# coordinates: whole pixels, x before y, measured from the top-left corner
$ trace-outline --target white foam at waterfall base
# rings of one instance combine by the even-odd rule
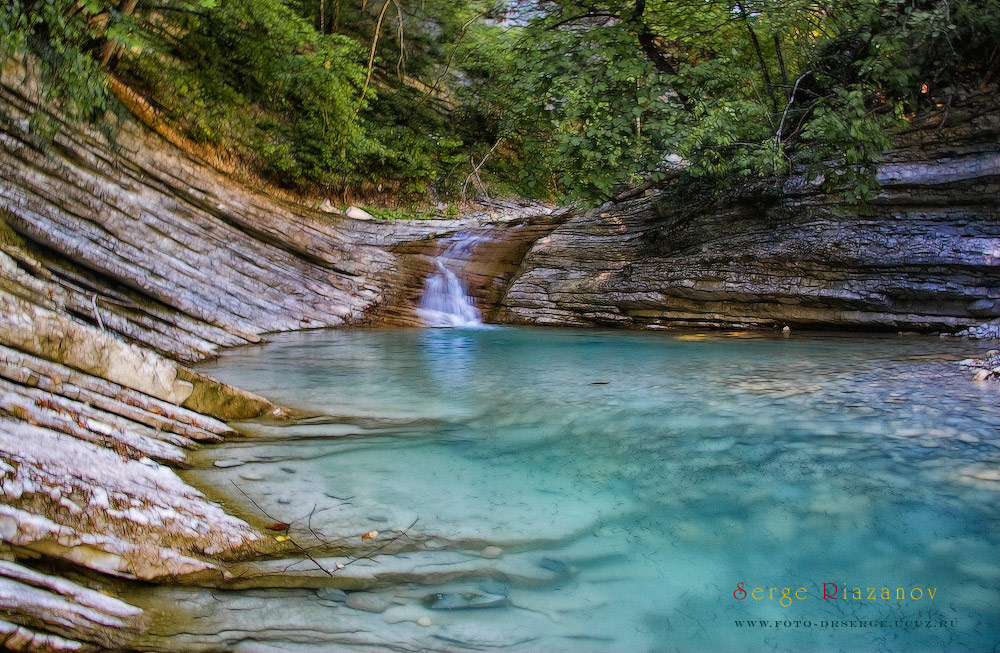
[[[481,313],[470,296],[462,279],[447,265],[447,261],[463,262],[471,255],[473,247],[489,237],[485,234],[471,234],[467,232],[460,232],[451,237],[452,242],[441,255],[434,260],[437,270],[426,279],[424,292],[416,312],[424,324],[431,327],[472,328],[484,328]]]
[[[466,288],[460,278],[452,271],[446,267],[440,257],[435,260],[438,271],[428,277],[422,299],[417,311],[421,319],[429,327],[449,327],[474,328],[483,326],[480,312],[466,292]]]

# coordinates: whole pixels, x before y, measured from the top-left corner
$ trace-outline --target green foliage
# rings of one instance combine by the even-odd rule
[[[109,70],[141,93],[189,138],[234,156],[280,185],[337,191],[381,187],[391,194],[432,199],[489,191],[596,203],[633,183],[659,180],[680,162],[694,175],[723,180],[804,174],[858,202],[875,194],[874,164],[890,145],[893,131],[945,84],[990,73],[1000,48],[1000,0],[770,0],[677,2],[673,0],[539,0],[526,3],[489,0],[116,0],[8,0],[0,6],[0,57],[30,52],[40,61],[49,95],[61,103],[70,119],[95,120],[115,106],[106,81]]]
[[[88,20],[114,9],[107,0],[87,0],[79,12],[75,0],[7,0],[0,8],[0,33],[7,35],[0,42],[0,58],[12,58],[30,50],[37,55],[46,83],[45,89],[49,99],[62,100],[67,119],[89,121],[103,115],[112,105],[105,78],[98,63],[90,54],[93,44],[93,30],[87,26]],[[35,130],[46,131],[54,129],[54,124],[40,124],[36,118],[32,126]]]
[[[260,168],[281,183],[295,185],[310,183],[351,183],[364,176],[367,157],[382,155],[384,148],[367,134],[361,121],[357,119],[364,74],[361,49],[348,38],[337,35],[321,35],[284,3],[252,0],[230,0],[187,14],[173,22],[151,19],[150,29],[135,28],[129,35],[135,45],[123,57],[118,69],[148,90],[172,119],[184,126],[191,138],[241,151],[258,162]],[[160,34],[168,27],[181,35],[170,41],[160,40]]]
[[[659,149],[677,133],[676,123],[661,97],[663,89],[656,81],[652,65],[640,58],[619,56],[632,45],[628,34],[612,26],[589,30],[586,47],[578,47],[576,33],[560,33],[543,49],[533,50],[534,57],[516,57],[506,88],[519,101],[510,103],[509,111],[514,125],[533,134],[524,141],[529,150],[538,150],[542,160],[532,168],[550,166],[558,184],[570,199],[610,195],[616,183],[638,180],[639,174],[655,165],[661,155]]]
[[[377,220],[391,221],[394,220],[423,220],[440,219],[454,216],[443,216],[432,211],[424,210],[395,209],[375,207],[366,207],[365,210]]]
[[[633,0],[629,2],[549,0],[526,21],[505,59],[514,62],[509,73],[497,75],[490,89],[482,92],[503,114],[504,133],[536,178],[555,180],[554,191],[566,198],[597,202],[609,198],[617,187],[641,179],[656,180],[667,167],[666,155],[682,156],[690,173],[721,178],[785,175],[800,171],[823,180],[825,189],[842,191],[850,201],[864,201],[875,193],[874,163],[891,146],[891,136],[904,116],[918,109],[922,88],[931,90],[981,66],[996,66],[996,50],[1000,43],[1000,8],[996,0],[868,0],[860,4],[812,0],[678,3],[666,0]]]
[[[454,98],[455,79],[463,75],[458,61],[479,45],[480,19],[496,9],[489,3],[461,0],[429,0],[405,9],[361,0],[302,2],[295,0],[139,0],[12,0],[0,7],[0,28],[9,34],[0,51],[5,58],[31,52],[42,62],[49,94],[60,102],[71,120],[95,120],[114,104],[102,63],[140,92],[188,137],[242,159],[249,167],[286,186],[322,185],[332,190],[348,190],[378,181],[405,192],[425,194],[450,179],[453,192],[459,186],[457,168],[469,165],[469,156],[477,151],[480,134],[468,123]],[[315,10],[325,7],[322,25]]]
[[[463,89],[475,74],[470,72],[478,58],[491,56],[496,31],[486,22],[499,13],[502,0],[422,0],[418,3],[389,0],[298,0],[293,6],[323,32],[343,34],[364,48],[366,56],[373,54],[373,73],[368,94],[379,96],[360,111],[359,117],[371,139],[387,146],[372,159],[371,178],[419,196],[457,194],[472,164],[491,144],[492,133],[480,121],[474,108],[462,101]]]

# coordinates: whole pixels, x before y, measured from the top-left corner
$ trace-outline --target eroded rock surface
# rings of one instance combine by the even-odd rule
[[[959,362],[959,365],[971,372],[974,380],[979,382],[991,380],[996,381],[1000,381],[1000,350],[990,350],[982,357],[966,359]]]
[[[11,651],[37,650],[56,651],[93,651],[117,648],[125,644],[145,626],[143,611],[122,601],[66,580],[42,574],[12,562],[0,560],[0,613],[4,614],[0,626],[0,645]]]
[[[112,142],[101,130],[69,126],[45,103],[29,63],[4,70],[0,85],[0,395],[0,534],[16,559],[35,566],[39,557],[126,579],[214,584],[226,577],[224,561],[258,551],[268,538],[180,479],[171,467],[185,467],[190,450],[235,434],[223,421],[285,416],[283,410],[263,398],[216,381],[179,364],[204,360],[225,347],[258,342],[266,332],[370,322],[417,323],[410,303],[422,284],[422,268],[450,232],[497,223],[500,230],[521,230],[538,206],[503,206],[455,221],[435,220],[383,224],[312,210],[244,187],[154,131],[130,122],[102,125],[116,132]],[[11,602],[50,616],[18,620],[11,610],[0,627],[0,640],[11,650],[78,650],[125,645],[141,628],[142,619],[107,624],[93,637],[84,622],[62,619],[61,612],[89,610],[78,594],[54,601],[34,601],[39,590],[6,584]],[[489,266],[509,276],[533,240],[529,234],[501,244],[504,259]],[[33,120],[49,121],[61,127],[51,143],[35,137],[28,126]]]
[[[637,327],[702,326],[796,326],[951,331],[1000,317],[1000,116],[994,88],[977,97],[957,98],[948,111],[928,118],[903,136],[879,173],[882,189],[868,213],[840,202],[801,180],[792,180],[779,190],[764,188],[735,189],[719,198],[693,184],[680,184],[654,196],[605,206],[570,219],[534,245],[503,298],[501,317],[510,322]]]
[[[110,574],[147,580],[155,580],[217,570],[210,557],[246,550],[262,538],[249,524],[225,514],[220,507],[180,480],[173,471],[146,458],[132,459],[111,448],[87,442],[66,434],[12,420],[0,420],[0,452],[2,456],[4,505],[0,506],[0,532],[5,542]]]

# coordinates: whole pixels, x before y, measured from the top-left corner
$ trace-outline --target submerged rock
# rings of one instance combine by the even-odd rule
[[[443,610],[482,609],[486,608],[503,607],[508,605],[507,595],[493,594],[474,590],[460,593],[439,593],[428,595],[424,600],[425,606],[431,609]]]
[[[538,567],[551,571],[558,574],[569,573],[569,566],[564,562],[548,557],[543,557],[537,564]]]
[[[966,359],[958,362],[959,366],[966,368],[974,372],[973,381],[978,382],[985,381],[991,379],[995,380],[1000,379],[1000,351],[996,350],[989,350],[984,357]]]
[[[347,606],[357,610],[375,613],[382,613],[391,605],[391,601],[383,596],[378,594],[366,592],[354,592],[348,594],[344,602]]]
[[[316,590],[317,597],[323,600],[343,603],[347,601],[349,595],[342,590],[334,588],[321,588]]]
[[[508,593],[508,585],[497,581],[486,581],[477,585],[478,589],[488,594],[498,595],[502,595],[506,596]]]

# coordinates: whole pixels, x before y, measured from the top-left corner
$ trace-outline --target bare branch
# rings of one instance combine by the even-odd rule
[[[365,101],[370,84],[373,72],[375,55],[378,42],[380,35],[382,22],[389,5],[393,0],[385,0],[377,20],[372,42],[369,55],[366,78],[362,93],[357,107],[355,111],[355,116],[359,113]]]
[[[379,546],[363,555],[349,558],[346,563],[338,563],[334,569],[327,569],[310,553],[310,549],[303,546],[290,536],[285,536],[289,542],[321,571],[332,578],[336,572],[363,559],[368,559],[378,563],[374,556],[402,538],[409,537],[408,533],[419,520],[418,516],[411,524],[401,531],[397,531],[395,536],[383,541]],[[312,527],[312,518],[317,511],[315,503],[307,516],[306,528],[320,544],[316,548],[321,547],[328,550],[336,542],[342,542],[348,538],[330,541]],[[261,514],[271,521],[278,522],[277,518],[270,514],[235,482],[230,480],[234,487],[259,510]],[[283,571],[287,572],[295,564],[293,563]]]

